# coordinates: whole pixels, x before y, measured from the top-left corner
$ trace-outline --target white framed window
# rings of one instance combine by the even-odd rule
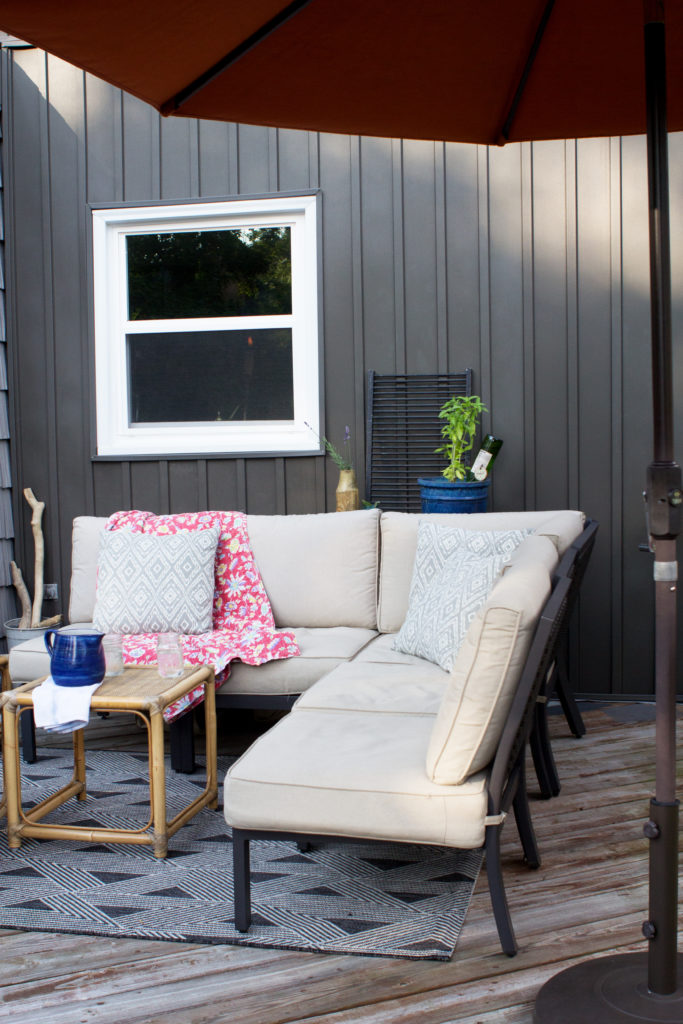
[[[317,196],[304,195],[92,210],[97,450],[99,456],[199,454],[302,453],[319,451],[319,385],[317,217]]]

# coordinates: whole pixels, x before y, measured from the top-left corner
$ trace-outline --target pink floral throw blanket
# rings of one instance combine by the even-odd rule
[[[114,513],[108,520],[106,530],[126,528],[138,533],[165,535],[185,531],[195,531],[219,526],[221,531],[215,561],[215,586],[213,610],[213,631],[204,634],[180,636],[185,663],[213,665],[218,685],[228,677],[230,661],[238,659],[250,665],[259,665],[269,661],[297,656],[300,652],[292,633],[277,631],[269,601],[251,550],[244,513],[215,511],[169,515],[161,515],[135,510]],[[123,640],[124,663],[149,666],[156,663],[157,634],[126,635]],[[168,721],[197,704],[204,698],[202,685],[165,709],[164,717]]]

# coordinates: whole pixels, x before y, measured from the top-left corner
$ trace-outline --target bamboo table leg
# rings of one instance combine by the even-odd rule
[[[150,728],[149,767],[154,840],[153,851],[155,858],[166,858],[168,846],[168,831],[166,815],[166,793],[165,778],[163,717],[160,709],[156,708],[150,712]]]
[[[86,798],[86,773],[84,743],[83,729],[77,729],[73,734],[74,770],[74,780],[82,784],[82,788],[77,794],[77,799],[83,802]]]
[[[0,695],[0,708],[4,705],[5,701],[4,694],[12,689],[12,685],[8,667],[9,661],[9,655],[0,655],[0,676],[1,680]],[[6,806],[4,786],[3,784],[3,793],[0,802],[0,815],[4,814]]]
[[[214,673],[206,680],[204,688],[205,696],[204,704],[205,712],[206,765],[206,790],[216,790],[216,795],[207,805],[212,809],[216,809],[218,805],[217,788],[217,733]]]
[[[20,804],[20,776],[18,734],[19,707],[13,704],[10,697],[3,709],[3,769],[7,819],[8,843],[10,849],[18,849],[21,845],[19,830],[20,824],[19,808]]]

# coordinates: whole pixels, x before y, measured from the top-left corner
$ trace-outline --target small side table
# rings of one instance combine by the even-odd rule
[[[175,679],[161,678],[155,668],[126,667],[122,675],[105,679],[91,699],[91,711],[124,712],[136,714],[145,723],[148,740],[150,789],[150,818],[142,828],[88,828],[41,822],[40,819],[73,796],[80,800],[86,798],[86,773],[83,730],[73,732],[74,770],[72,781],[25,813],[21,804],[21,776],[18,738],[20,718],[23,710],[33,708],[33,691],[43,680],[30,682],[3,695],[3,760],[9,848],[19,848],[23,836],[84,841],[152,845],[155,858],[164,858],[167,853],[169,837],[205,806],[217,807],[216,718],[214,672],[209,666],[191,666]],[[206,787],[196,798],[169,822],[166,817],[163,710],[202,682],[204,686],[206,722]]]

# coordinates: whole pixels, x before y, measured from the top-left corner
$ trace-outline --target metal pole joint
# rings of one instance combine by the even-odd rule
[[[676,462],[653,462],[648,466],[645,498],[647,509],[649,535],[656,539],[675,539],[681,532],[682,485],[681,468]]]
[[[643,830],[644,836],[650,840],[657,839],[661,833],[659,826],[656,822],[650,819],[644,825]]]

